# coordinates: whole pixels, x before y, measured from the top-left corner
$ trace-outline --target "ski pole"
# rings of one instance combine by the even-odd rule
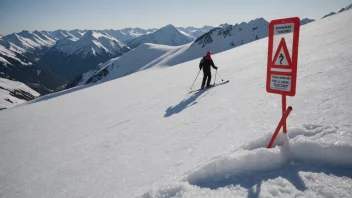
[[[214,81],[214,85],[215,87],[215,83],[217,74],[217,69],[216,71]]]
[[[200,69],[191,87],[190,89],[191,91],[197,78],[201,70],[202,69]]]
[[[224,81],[222,77],[221,79],[221,76],[218,74],[217,74],[220,78],[223,82]]]

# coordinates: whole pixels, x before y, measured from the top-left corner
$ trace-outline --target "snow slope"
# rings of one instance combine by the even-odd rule
[[[335,12],[332,12],[322,17],[322,19],[332,16],[336,14]]]
[[[200,37],[193,43],[187,44],[182,46],[171,48],[167,46],[157,45],[149,45],[149,44],[136,48],[139,50],[134,50],[118,58],[110,60],[93,68],[93,69],[76,77],[73,82],[70,83],[68,87],[72,87],[93,82],[103,82],[117,78],[140,71],[154,67],[159,67],[172,66],[192,60],[200,58],[205,55],[207,51],[211,51],[213,54],[227,50],[266,37],[268,33],[268,22],[263,19],[258,19],[245,23],[246,22],[234,26],[230,25],[223,29],[220,28],[214,29]],[[157,50],[161,52],[160,56],[156,57],[154,51]],[[164,53],[165,49],[170,51],[168,53]],[[148,54],[154,54],[151,56]],[[88,79],[94,79],[92,81]]]
[[[180,32],[177,28],[172,25],[168,25],[164,27],[163,27],[156,31],[152,33],[140,36],[127,42],[127,45],[132,48],[135,48],[145,43],[150,43],[167,45],[172,46],[178,46],[186,44],[192,42],[195,38],[191,36]]]
[[[75,42],[68,43],[63,47],[61,42],[54,50],[58,50],[66,55],[79,55],[84,57],[91,56],[95,56],[104,52],[113,55],[120,55],[125,52],[128,51],[128,47],[119,41],[114,38],[110,36],[104,35],[95,31],[89,30],[79,39],[75,39],[75,37],[68,37]]]
[[[29,63],[22,62],[13,51],[7,49],[3,46],[0,45],[0,63],[1,61],[4,65],[5,66],[10,65],[14,65],[9,62],[11,61],[7,59],[12,59],[17,61],[23,65],[31,65],[30,61]]]
[[[288,120],[288,144],[283,136],[275,143],[284,145],[270,149],[264,149],[280,118],[281,110],[281,96],[265,92],[267,39],[263,39],[217,54],[213,57],[221,66],[218,71],[222,78],[230,79],[230,83],[191,95],[187,93],[198,71],[198,60],[187,62],[170,68],[147,70],[94,86],[84,86],[40,98],[34,101],[0,113],[0,194],[5,197],[194,197],[350,197],[352,187],[351,159],[352,145],[351,106],[352,40],[350,35],[352,24],[352,12],[347,11],[326,20],[320,20],[301,28],[297,96],[288,98],[288,104],[294,108]],[[194,88],[201,86],[199,77]]]
[[[189,27],[183,28],[185,27],[179,27],[177,28],[178,30],[183,32],[187,34],[193,36],[191,37],[197,38],[208,32],[215,27],[209,26],[204,26],[200,28],[194,27]]]
[[[301,20],[300,23],[301,27],[303,25],[307,25],[306,24],[316,21],[313,19],[305,18]]]
[[[5,109],[25,102],[40,96],[40,94],[30,88],[21,82],[9,80],[8,79],[0,78],[0,110],[5,108]]]
[[[184,48],[183,46],[169,46],[153,44],[147,43],[149,44],[143,44],[123,56],[112,59],[104,63],[100,64],[88,71],[76,77],[73,82],[69,84],[67,88],[75,87],[75,86],[98,82],[109,81],[118,78],[140,71],[162,64],[180,50]]]
[[[57,30],[49,32],[51,36],[53,36],[56,40],[60,40],[65,38],[68,37],[73,37],[78,39],[81,37],[75,37],[74,34],[76,33],[73,33],[73,34],[66,30]]]
[[[146,34],[155,32],[156,30],[155,28],[146,30],[139,28],[124,28],[126,29],[116,30],[111,29],[107,30],[100,30],[99,32],[106,34],[113,37],[118,40],[125,44],[127,44],[127,40],[128,41]]]
[[[104,35],[98,32],[89,30],[79,39],[72,37],[67,37],[58,41],[40,60],[39,63],[48,67],[54,72],[62,77],[71,81],[78,75],[91,69],[100,63],[105,62],[110,59],[120,56],[125,53],[129,51],[129,48],[121,42],[110,36]]]

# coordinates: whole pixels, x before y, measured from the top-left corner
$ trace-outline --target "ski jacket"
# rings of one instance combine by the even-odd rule
[[[203,70],[209,70],[210,72],[210,66],[214,68],[214,69],[218,69],[217,68],[214,63],[212,59],[211,58],[211,57],[204,56],[201,60],[199,65],[200,71],[203,67]]]

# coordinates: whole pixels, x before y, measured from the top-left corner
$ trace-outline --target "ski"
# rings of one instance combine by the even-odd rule
[[[200,91],[209,89],[214,87],[228,83],[229,83],[229,80],[219,83],[214,84],[216,85],[212,85],[208,88],[193,90],[192,90],[188,93],[194,93]]]

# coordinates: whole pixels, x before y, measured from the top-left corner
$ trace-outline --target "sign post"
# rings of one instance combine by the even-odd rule
[[[284,116],[286,109],[286,96],[295,96],[296,92],[297,69],[298,59],[299,32],[300,30],[300,20],[297,16],[293,18],[290,18],[274,20],[270,22],[269,27],[268,53],[267,66],[267,74],[266,89],[268,93],[281,94],[282,96],[282,115]],[[282,123],[284,133],[287,133],[286,118]],[[275,40],[279,44],[275,46]]]

